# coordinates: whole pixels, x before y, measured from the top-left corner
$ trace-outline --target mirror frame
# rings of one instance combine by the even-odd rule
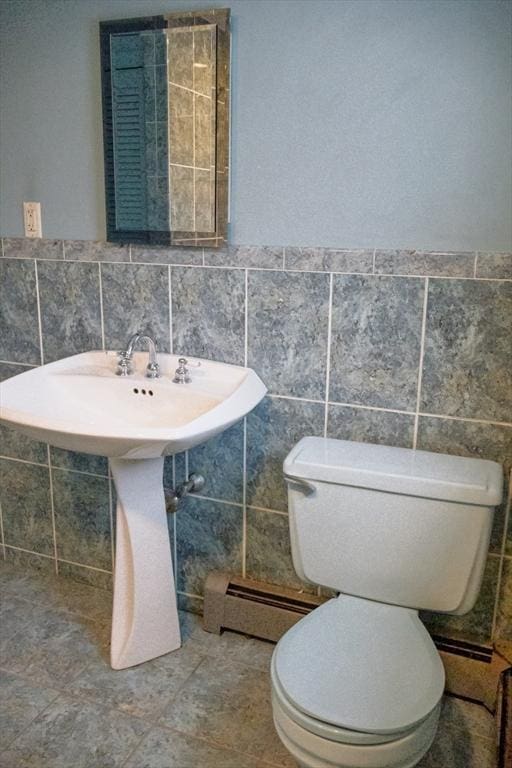
[[[107,241],[112,242],[173,246],[222,247],[227,244],[229,213],[230,67],[230,9],[220,8],[200,11],[176,12],[158,16],[111,20],[100,22],[100,46],[103,128],[104,169]],[[166,29],[172,27],[207,25],[216,25],[216,126],[215,147],[216,151],[215,174],[215,232],[156,231],[150,230],[122,230],[116,227],[116,210],[114,164],[114,147],[112,103],[111,56],[111,34]]]

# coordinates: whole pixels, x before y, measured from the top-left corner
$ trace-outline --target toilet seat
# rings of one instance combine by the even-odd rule
[[[332,740],[348,743],[361,743],[361,735],[365,744],[382,743],[406,734],[432,713],[442,696],[444,685],[444,670],[438,652],[415,610],[368,601],[344,594],[324,604],[300,621],[281,638],[274,652],[272,670],[275,694],[292,719],[304,728]]]
[[[410,733],[410,729],[404,732],[385,734],[366,733],[361,731],[355,731],[329,724],[314,718],[297,709],[288,698],[282,688],[275,674],[275,661],[273,658],[271,666],[272,698],[274,711],[278,708],[299,727],[319,737],[344,744],[363,746],[375,745],[393,741]]]

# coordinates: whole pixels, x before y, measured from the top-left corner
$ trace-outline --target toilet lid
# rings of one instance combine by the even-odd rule
[[[370,733],[388,733],[407,729],[427,716],[434,708],[442,696],[445,678],[443,665],[429,634],[414,610],[342,595],[319,607],[299,622],[282,637],[274,651],[275,673],[284,692],[294,706],[309,716],[339,727]]]

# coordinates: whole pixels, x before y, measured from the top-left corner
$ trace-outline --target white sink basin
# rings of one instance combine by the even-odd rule
[[[203,360],[200,367],[190,369],[192,380],[190,384],[173,384],[172,377],[178,365],[178,357],[166,354],[158,354],[162,377],[151,381],[143,376],[148,353],[134,353],[134,374],[127,377],[116,377],[117,354],[113,352],[87,352],[27,371],[0,384],[0,421],[18,429],[28,436],[64,449],[126,459],[154,458],[182,451],[208,439],[236,422],[252,409],[265,394],[266,388],[252,369]]]
[[[224,430],[248,413],[265,395],[266,387],[251,369],[204,360],[200,360],[200,367],[190,367],[192,383],[176,384],[171,381],[179,360],[175,355],[159,354],[161,378],[152,381],[144,376],[147,353],[134,354],[134,374],[127,377],[116,377],[117,355],[113,352],[87,352],[27,371],[0,384],[0,421],[33,438],[64,449],[108,456],[117,494],[117,513],[111,653],[111,663],[114,669],[130,667],[179,648],[181,643],[163,485],[163,457],[192,447]]]

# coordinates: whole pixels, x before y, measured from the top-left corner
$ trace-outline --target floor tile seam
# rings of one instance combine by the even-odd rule
[[[474,729],[470,728],[454,723],[447,719],[443,720],[442,716],[440,720],[440,724],[444,728],[450,730],[454,730],[458,732],[471,735],[486,742],[495,743],[496,740],[494,736],[485,736]]]
[[[241,667],[245,670],[248,670],[253,672],[257,671],[261,672],[265,669],[260,666],[253,665],[249,663],[241,661],[235,658],[236,659],[229,658],[228,663]],[[221,656],[219,659],[219,655],[212,653],[208,653],[207,651],[203,651],[203,655],[204,657],[201,663],[206,660],[212,660],[218,662],[226,662],[225,656]],[[193,646],[193,639],[194,638],[190,637],[191,643]],[[199,663],[198,666],[194,671],[195,674],[200,665]],[[229,650],[227,653],[229,654]]]
[[[9,742],[7,747],[2,750],[2,752],[8,751],[14,746],[16,741],[27,733],[32,727],[39,718],[54,704],[61,694],[60,692],[56,692],[56,694],[48,704],[40,710],[20,732],[15,736],[13,740]],[[26,682],[26,679],[20,678],[25,682]],[[54,690],[52,689],[46,689],[49,690]]]
[[[191,740],[195,740],[213,747],[219,749],[229,752],[235,755],[239,755],[250,758],[260,763],[270,766],[273,768],[282,768],[282,764],[277,763],[273,763],[263,759],[257,754],[242,751],[220,741],[194,734],[181,730],[175,726],[171,726],[166,724],[158,723],[155,727],[161,728],[172,733],[187,737]]]
[[[207,657],[203,654],[196,654],[200,657],[199,660],[192,670],[188,673],[178,686],[175,692],[167,699],[166,699],[164,704],[153,712],[151,716],[151,725],[159,724],[162,716],[165,710],[176,698],[204,660]]]
[[[137,741],[134,747],[129,751],[128,755],[124,761],[120,764],[119,768],[123,768],[128,765],[131,759],[135,754],[144,741],[149,735],[154,727],[154,725],[149,725],[149,728],[145,731]]]
[[[43,609],[68,616],[78,616],[94,622],[101,620],[100,616],[80,612],[79,610],[69,609],[65,607],[61,607],[42,604],[38,599],[32,599],[18,594],[14,591],[11,592],[8,586],[7,586],[6,590],[11,597],[15,597],[19,600],[29,605],[33,605]],[[55,577],[55,578],[66,579],[63,576]],[[110,620],[110,614],[107,618]],[[22,630],[17,630],[16,633]]]
[[[263,672],[261,671],[267,671],[267,667],[263,667],[263,666],[246,662],[240,661],[237,659],[230,659],[230,663],[239,665],[249,670]],[[222,655],[219,659],[219,654],[214,652],[208,652],[207,650],[201,649],[202,654],[205,659],[216,661],[216,662],[225,660]],[[192,638],[190,638],[190,645],[192,650],[196,650],[196,647]],[[199,650],[195,651],[199,653]]]

